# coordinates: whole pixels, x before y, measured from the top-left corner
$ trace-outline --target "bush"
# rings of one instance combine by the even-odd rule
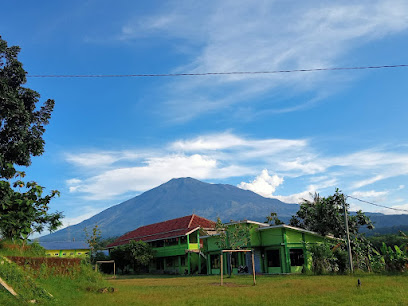
[[[80,268],[81,258],[61,258],[51,257],[53,258],[45,257],[28,257],[12,256],[8,256],[9,259],[14,262],[18,265],[22,267],[25,271],[30,272],[37,277],[41,277],[45,278],[54,275],[63,275],[72,276],[77,273]]]
[[[329,243],[326,242],[322,243],[318,243],[308,246],[308,250],[312,257],[312,271],[316,274],[321,275],[329,272],[333,272],[336,270],[335,265],[336,259]]]
[[[46,255],[45,249],[40,245],[36,242],[27,245],[26,241],[20,240],[0,240],[0,250],[2,255],[11,256],[37,257],[41,257]]]

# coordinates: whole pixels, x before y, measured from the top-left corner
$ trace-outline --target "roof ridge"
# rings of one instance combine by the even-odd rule
[[[144,225],[139,227],[132,231],[134,231],[138,229],[150,226],[155,225],[162,223],[163,223],[176,220],[179,219],[180,219],[191,216],[193,215],[188,215],[180,217],[167,220],[161,221],[155,223],[147,224],[149,225]]]
[[[151,234],[139,236],[131,237],[133,238],[128,238],[120,240],[117,241],[123,241],[131,239],[140,238],[142,238],[152,236],[163,234],[174,232],[182,230],[186,230],[191,228],[189,227],[185,228],[180,228],[166,231],[162,232],[159,232]]]
[[[188,228],[190,228],[191,224],[192,223],[195,216],[195,214],[192,214],[191,217],[190,221],[188,225]]]

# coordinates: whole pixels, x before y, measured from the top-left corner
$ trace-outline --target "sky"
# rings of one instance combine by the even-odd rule
[[[214,1],[138,1],[8,1],[1,5],[0,34],[9,44],[22,47],[19,57],[29,75],[26,86],[39,92],[42,102],[51,97],[57,102],[45,135],[45,154],[32,158],[32,165],[25,169],[28,180],[35,180],[49,191],[57,188],[62,195],[51,203],[51,209],[65,212],[64,226],[73,225],[103,210],[177,177],[191,177],[210,183],[229,184],[290,203],[296,203],[316,192],[323,196],[332,195],[337,187],[348,195],[367,201],[401,209],[408,209],[408,167],[407,92],[408,68],[256,74],[167,77],[67,78],[35,78],[34,75],[109,75],[265,71],[408,64],[408,1],[315,1]],[[386,213],[403,213],[370,205],[348,198],[352,209]]]

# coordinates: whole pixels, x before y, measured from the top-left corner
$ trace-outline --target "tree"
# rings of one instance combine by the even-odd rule
[[[266,223],[272,226],[273,225],[280,225],[285,223],[283,222],[277,217],[277,213],[273,212],[271,212],[270,215],[269,214],[266,218],[265,224]]]
[[[101,239],[101,230],[99,229],[97,223],[92,229],[92,231],[90,234],[85,226],[84,230],[86,238],[86,241],[90,247],[90,256],[91,262],[92,262],[97,253],[100,248],[99,247]]]
[[[368,229],[373,229],[374,227],[370,219],[361,210],[356,212],[356,214],[350,215],[349,210],[349,205],[346,201],[346,197],[338,188],[333,195],[326,197],[321,197],[316,192],[312,201],[304,200],[300,205],[299,211],[290,219],[290,225],[319,233],[321,235],[332,235],[337,238],[345,239],[346,235],[343,204],[345,205],[348,218],[348,224],[350,236],[352,253],[355,260],[355,267],[366,270],[371,270],[371,260],[373,253],[373,248],[369,240],[366,239],[365,236],[359,233],[359,228],[366,225]]]
[[[110,252],[110,257],[114,260],[118,267],[123,273],[126,268],[132,267],[134,272],[138,272],[144,269],[154,257],[153,251],[150,245],[143,241],[136,241],[132,240],[127,244],[116,247]]]
[[[51,194],[43,197],[42,193],[44,188],[35,182],[23,182],[24,172],[18,172],[14,166],[30,166],[32,156],[40,156],[44,151],[44,141],[42,137],[45,130],[44,126],[48,124],[54,105],[54,101],[49,99],[38,109],[36,105],[39,101],[40,95],[35,91],[22,86],[26,81],[26,73],[17,57],[20,50],[18,46],[7,47],[7,42],[0,37],[0,233],[7,238],[21,238],[26,239],[31,232],[41,232],[46,225],[51,231],[57,229],[61,224],[62,213],[58,212],[52,214],[48,214],[50,200],[60,193],[54,189]],[[11,182],[12,178],[17,181]]]
[[[293,226],[302,228],[319,233],[321,235],[332,235],[338,238],[345,238],[345,229],[343,203],[345,205],[348,216],[348,223],[350,235],[353,236],[358,234],[360,226],[367,226],[368,229],[373,229],[374,227],[369,217],[365,216],[361,210],[357,211],[355,215],[350,215],[349,210],[349,205],[346,201],[346,197],[337,188],[333,196],[321,197],[316,192],[313,198],[313,201],[305,200],[300,204],[300,210],[290,219],[290,225]]]
[[[0,178],[12,178],[16,171],[13,165],[28,166],[31,164],[31,156],[40,156],[44,151],[44,141],[42,137],[45,130],[44,126],[48,124],[55,102],[49,98],[38,110],[35,105],[39,102],[40,95],[38,92],[22,86],[26,81],[26,72],[17,57],[20,50],[18,46],[7,47],[7,42],[0,37]]]
[[[49,207],[48,205],[52,198],[59,195],[59,191],[53,190],[50,195],[42,197],[43,188],[34,182],[30,182],[24,183],[21,179],[14,182],[13,187],[25,188],[24,192],[15,191],[10,185],[9,181],[0,181],[0,197],[2,200],[0,206],[0,232],[3,237],[9,239],[26,239],[32,232],[42,232],[46,225],[49,231],[55,230],[62,225],[60,220],[63,216],[61,212],[52,213],[48,213]],[[23,176],[25,173],[17,172],[16,176]]]
[[[127,250],[129,253],[129,259],[130,263],[132,266],[134,271],[140,271],[146,267],[147,267],[149,263],[153,258],[154,257],[152,247],[147,243],[143,241],[136,241],[132,240],[131,242],[125,246],[127,246]]]
[[[250,246],[251,238],[251,231],[253,227],[249,224],[238,222],[234,223],[231,219],[231,224],[224,225],[218,217],[216,224],[216,231],[218,235],[217,245],[222,249],[237,250],[246,248]],[[231,266],[232,256],[231,252],[228,252],[227,255],[228,263],[227,268],[229,276],[231,276],[232,270]]]

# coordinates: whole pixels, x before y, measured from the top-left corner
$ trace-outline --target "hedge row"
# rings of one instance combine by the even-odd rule
[[[39,257],[33,257],[11,256],[7,256],[7,258],[25,269],[29,269],[35,271],[40,271],[44,273],[45,268],[48,273],[45,274],[62,275],[71,275],[76,272],[80,270],[81,258],[71,258]]]

